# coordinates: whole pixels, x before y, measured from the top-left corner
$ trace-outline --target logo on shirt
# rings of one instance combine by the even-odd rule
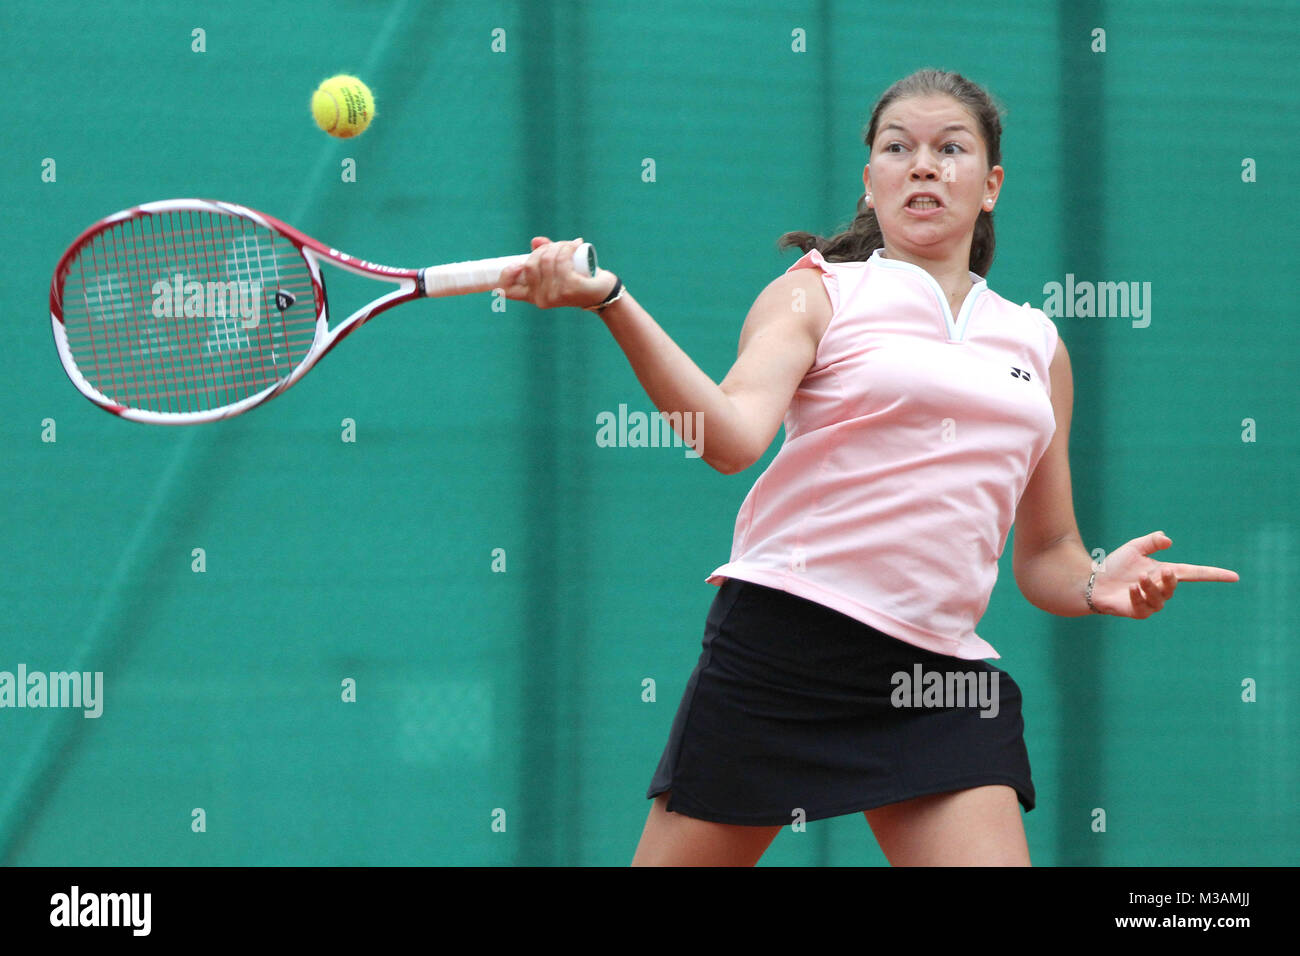
[[[1012,377],[1016,377],[1026,381],[1029,381],[1031,377],[1027,371],[1013,367],[1011,369]]]

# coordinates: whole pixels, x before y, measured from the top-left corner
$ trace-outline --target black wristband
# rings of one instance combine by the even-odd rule
[[[594,306],[585,307],[585,311],[590,311],[599,312],[609,305],[621,298],[623,291],[623,285],[621,279],[616,274],[616,283],[607,297],[600,303]]]

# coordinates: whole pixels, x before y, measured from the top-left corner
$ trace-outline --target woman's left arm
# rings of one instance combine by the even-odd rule
[[[1072,373],[1065,343],[1059,340],[1050,368],[1051,398],[1057,425],[1053,439],[1037,465],[1017,508],[1013,550],[1013,573],[1023,595],[1034,606],[1060,616],[1081,616],[1095,612],[1087,603],[1088,584],[1092,578],[1091,602],[1099,613],[1144,619],[1162,608],[1180,581],[1238,581],[1238,574],[1226,569],[1152,560],[1148,555],[1173,544],[1161,530],[1131,540],[1107,555],[1102,565],[1095,567],[1079,533],[1073,507],[1068,448],[1073,399]]]

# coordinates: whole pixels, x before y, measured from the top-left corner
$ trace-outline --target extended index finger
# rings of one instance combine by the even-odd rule
[[[1239,576],[1235,571],[1211,566],[1203,566],[1168,562],[1164,565],[1173,568],[1179,582],[1188,581],[1234,582],[1239,581]]]

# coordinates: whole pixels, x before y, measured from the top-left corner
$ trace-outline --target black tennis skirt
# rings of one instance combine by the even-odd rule
[[[992,784],[1011,785],[1026,811],[1034,809],[1035,797],[1024,739],[1020,689],[1007,674],[984,661],[960,659],[923,650],[814,602],[760,585],[729,578],[721,587],[709,612],[700,659],[688,682],[647,798],[670,791],[667,810],[703,820],[740,825],[783,825],[862,811],[916,797]]]

